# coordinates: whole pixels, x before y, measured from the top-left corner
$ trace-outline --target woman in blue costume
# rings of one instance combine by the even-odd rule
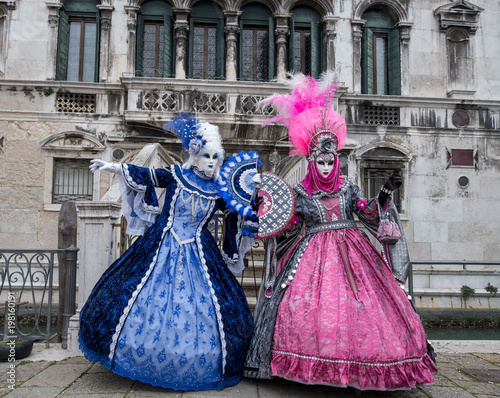
[[[226,233],[222,254],[206,225],[217,210],[226,210],[225,202],[217,195],[216,181],[224,156],[218,128],[207,123],[198,123],[193,116],[181,115],[166,125],[164,129],[175,132],[191,155],[187,163],[159,169],[149,169],[127,164],[113,164],[97,160],[92,161],[91,169],[118,173],[122,189],[122,207],[128,221],[128,234],[141,235],[125,253],[107,269],[94,288],[80,314],[80,347],[90,361],[99,362],[117,374],[157,386],[179,390],[197,390],[220,389],[237,384],[241,380],[243,363],[253,330],[252,317],[242,289],[231,272],[241,272],[242,258],[238,259],[239,245],[244,236],[253,237],[252,219],[243,220],[237,213],[230,213],[226,218]],[[154,187],[165,188],[165,202],[161,214]]]

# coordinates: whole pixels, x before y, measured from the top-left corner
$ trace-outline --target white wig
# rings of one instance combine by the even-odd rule
[[[218,155],[216,166],[214,172],[214,179],[217,180],[221,177],[219,173],[225,158],[225,153],[223,148],[218,126],[211,124],[207,122],[203,122],[198,124],[197,132],[201,137],[204,143],[202,148],[198,155],[193,155],[191,152],[189,158],[182,166],[185,169],[191,168],[194,165],[196,165],[198,160],[202,153],[203,148],[215,151]]]

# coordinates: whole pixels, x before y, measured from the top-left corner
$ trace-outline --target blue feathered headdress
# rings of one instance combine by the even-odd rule
[[[202,146],[206,143],[198,133],[199,123],[195,116],[186,112],[180,114],[171,121],[165,124],[163,128],[165,132],[173,132],[181,141],[182,147],[194,155],[198,155]]]

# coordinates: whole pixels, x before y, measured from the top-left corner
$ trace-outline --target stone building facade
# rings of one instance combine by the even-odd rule
[[[334,70],[341,85],[335,105],[348,124],[348,142],[342,153],[344,171],[356,180],[368,197],[374,195],[391,170],[400,168],[405,182],[397,198],[413,260],[498,260],[500,256],[500,217],[498,209],[500,194],[500,68],[500,3],[487,0],[312,0],[292,1],[90,0],[0,1],[0,247],[24,249],[57,247],[58,210],[64,200],[99,201],[115,181],[107,174],[90,175],[86,169],[92,157],[120,163],[133,160],[146,144],[158,144],[167,162],[182,159],[178,141],[162,132],[162,125],[180,111],[195,112],[202,119],[220,126],[227,153],[257,149],[266,169],[272,169],[296,181],[304,169],[299,161],[287,157],[286,131],[277,126],[259,127],[274,110],[255,106],[262,97],[287,90],[286,72],[301,71],[317,76],[324,70]]]

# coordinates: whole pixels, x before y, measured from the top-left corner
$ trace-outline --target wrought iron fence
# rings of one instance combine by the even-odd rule
[[[63,314],[57,314],[63,317],[63,327],[62,336],[64,349],[67,345],[67,335],[69,324],[69,318],[76,312],[76,268],[78,248],[71,246],[66,249],[52,250],[18,250],[0,249],[0,301],[6,305],[1,307],[4,311],[4,328],[0,333],[3,339],[7,335],[28,338],[34,340],[45,340],[47,348],[49,347],[51,336],[51,323],[53,315],[54,269],[56,255],[61,254],[66,256],[66,269],[64,305]],[[11,316],[14,311],[15,319],[11,331],[7,334],[7,316]],[[20,316],[27,320],[20,325]]]

